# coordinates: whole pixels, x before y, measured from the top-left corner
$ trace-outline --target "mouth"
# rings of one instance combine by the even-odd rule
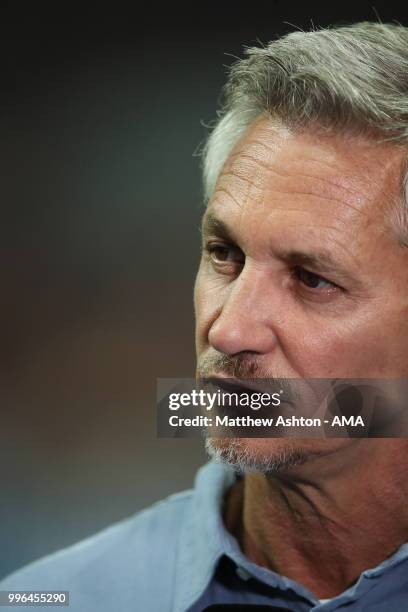
[[[248,392],[252,393],[256,391],[259,392],[266,392],[265,387],[254,381],[254,379],[241,379],[234,377],[220,375],[214,376],[209,375],[200,379],[203,383],[218,387],[229,392]]]
[[[248,379],[238,378],[220,374],[216,375],[211,375],[199,378],[200,384],[206,387],[210,386],[211,388],[218,389],[227,393],[235,393],[239,395],[245,394],[250,397],[255,394],[267,394],[269,397],[275,394],[280,396],[282,403],[293,405],[293,403],[287,390],[287,382],[284,391],[279,380],[269,379]]]

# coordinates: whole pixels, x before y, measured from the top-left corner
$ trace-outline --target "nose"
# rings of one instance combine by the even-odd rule
[[[217,317],[213,322],[208,334],[208,339],[211,346],[219,352],[230,355],[234,355],[243,351],[261,354],[267,354],[275,349],[277,342],[276,334],[271,319],[271,297],[268,284],[261,271],[252,271],[247,268],[242,271],[239,277],[234,280],[229,287],[225,300],[222,304]]]

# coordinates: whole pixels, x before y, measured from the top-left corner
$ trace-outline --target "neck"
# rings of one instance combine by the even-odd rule
[[[353,584],[364,570],[375,566],[392,554],[408,537],[408,486],[406,475],[407,444],[405,440],[387,439],[359,440],[352,450],[347,452],[347,459],[336,455],[311,459],[304,464],[280,473],[264,475],[259,473],[249,474],[229,492],[226,509],[226,526],[236,536],[245,554],[254,562],[297,581],[321,598],[334,597]]]

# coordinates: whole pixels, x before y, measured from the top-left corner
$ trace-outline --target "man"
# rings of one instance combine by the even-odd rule
[[[263,48],[248,49],[246,58],[233,65],[225,91],[225,107],[204,151],[204,174],[208,204],[203,221],[203,253],[195,287],[197,371],[199,377],[282,378],[347,378],[406,379],[408,374],[408,223],[406,186],[408,125],[408,30],[400,26],[363,23],[347,27],[306,33],[297,31]],[[402,438],[374,439],[208,438],[207,450],[215,459],[199,471],[194,490],[174,496],[78,544],[32,564],[0,583],[3,590],[69,591],[72,610],[198,612],[217,604],[235,604],[235,610],[259,606],[297,611],[320,610],[408,610],[408,442]]]

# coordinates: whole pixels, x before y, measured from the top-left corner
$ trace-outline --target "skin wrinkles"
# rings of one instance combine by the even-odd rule
[[[326,177],[320,177],[315,174],[303,174],[298,172],[297,176],[302,176],[309,177],[318,181],[324,181],[333,186],[357,196],[367,182],[364,176],[357,177],[352,175],[341,162],[334,152],[328,152],[326,147],[325,155],[325,159],[306,158],[302,155],[297,156],[296,162],[301,162],[305,160],[309,163],[324,165],[332,171],[337,173],[335,183],[331,182],[334,177],[330,175],[330,180]],[[247,166],[242,163],[242,159],[250,159],[257,163],[263,163],[259,159],[247,153],[253,149],[253,145],[254,141],[257,145],[257,151],[261,147],[265,148],[273,154],[276,150],[276,145],[272,147],[266,143],[261,142],[259,139],[245,139],[245,152],[242,152],[242,148],[239,143],[228,159],[228,164],[234,166],[233,162],[235,158],[239,157],[241,170]],[[381,179],[385,171],[386,173],[394,162],[395,154],[391,159],[383,158],[376,172],[370,176],[370,182],[374,181],[380,188],[384,183]],[[374,150],[382,145],[376,144],[371,146],[368,152],[359,150],[359,156],[371,161],[373,146]],[[268,162],[265,166],[268,172],[273,172],[278,173],[283,176],[285,173],[279,170],[272,164],[269,158]],[[394,144],[394,149],[403,157],[405,157],[405,152],[403,148]],[[353,138],[347,137],[345,143],[349,149],[353,147]],[[339,168],[344,171],[344,175],[339,177],[338,173]],[[405,165],[401,162],[401,174]],[[350,185],[355,185],[358,189],[351,189]],[[283,137],[288,139],[288,133]],[[289,177],[295,175],[286,173]],[[384,193],[384,197],[391,195]],[[330,162],[327,162],[327,158],[330,158]],[[364,210],[359,213],[365,214]]]
[[[239,202],[232,194],[227,188],[221,188],[217,189],[217,194],[222,196],[224,194],[228,196],[237,207],[238,208],[242,207],[241,206]]]
[[[358,191],[342,184],[340,180],[336,182],[318,176],[314,174],[299,174],[297,176],[302,177],[323,181],[336,188],[340,188],[344,191],[349,193],[352,195],[358,195]],[[326,165],[329,169],[333,170],[335,166],[334,167],[333,161],[327,162],[322,160],[300,157],[296,158],[298,162],[314,163],[321,167],[321,166]],[[250,159],[256,162],[256,158],[248,154],[246,155],[241,155],[239,151],[230,155],[230,160],[236,157]],[[266,144],[261,142],[252,140],[247,142],[248,145],[255,144],[268,150],[272,153],[274,150]],[[266,165],[264,167],[278,175],[285,176],[284,172],[279,172],[275,169]],[[286,176],[296,176],[293,174],[286,174]]]
[[[237,174],[236,174],[232,171],[228,172],[226,172],[222,175],[224,179],[228,177],[229,176],[234,176],[241,179],[241,180],[246,182],[251,187],[255,189],[260,189],[259,185],[253,180],[252,180],[248,177],[241,176]],[[219,189],[217,189],[217,193],[219,193]]]
[[[340,241],[333,235],[337,233],[342,234],[336,226],[330,225],[325,225],[314,223],[309,223],[302,222],[303,229],[308,229],[312,232],[323,229],[330,230],[330,242],[339,246],[343,253],[349,257],[350,263],[355,263],[355,271],[359,269],[358,261],[350,250]],[[285,208],[283,212],[285,216],[289,213],[294,213],[298,217],[295,221],[295,229],[299,220],[299,216],[305,215],[308,216],[308,212],[297,208]],[[339,223],[346,226],[346,222],[340,218]],[[272,217],[273,213],[269,213],[269,217]],[[284,255],[280,255],[281,258],[284,258]],[[348,275],[351,281],[352,276]],[[271,245],[271,249],[273,252],[273,248]],[[357,278],[355,281],[358,284]]]
[[[285,207],[284,211],[283,211],[286,216],[289,213],[296,213],[302,215],[308,215],[308,212],[298,208]],[[343,219],[334,215],[333,218],[335,220],[340,224],[347,225],[347,222]],[[333,231],[337,231],[338,227],[331,225],[325,225],[327,226],[320,225],[319,228],[332,229]],[[217,196],[221,193],[225,193],[226,195],[230,196],[229,192],[225,189],[217,190]],[[312,223],[311,227],[315,227],[316,223]],[[268,214],[271,216],[274,214],[272,212]],[[235,201],[232,197],[233,202],[235,203]],[[289,193],[288,191],[288,195],[292,195]],[[282,193],[284,192],[279,192]]]
[[[343,219],[336,217],[333,217],[339,221],[338,222],[346,225],[350,225],[354,220],[350,217],[342,216],[346,217]],[[377,225],[379,231],[384,232],[384,225],[381,218]],[[351,251],[347,250],[345,246],[342,247],[347,252],[350,257],[352,257]],[[288,209],[285,205],[284,208],[285,214],[294,209]],[[291,195],[289,191],[288,194],[292,196],[292,198],[297,196],[297,194],[292,192]],[[272,212],[277,213],[277,208],[279,207],[275,206],[275,210]],[[217,201],[217,192],[214,197],[214,200]],[[278,192],[275,188],[274,192],[275,196]],[[299,194],[300,198],[307,194]],[[325,198],[325,202],[329,200],[329,198]],[[330,239],[334,240],[333,235]],[[315,222],[311,224],[314,226]],[[358,239],[358,237],[356,238],[354,237],[353,239]],[[265,207],[267,204],[265,201]],[[305,214],[309,214],[306,211]],[[356,212],[359,214],[359,211]],[[286,195],[285,193],[282,195]],[[334,227],[333,230],[334,232]]]
[[[214,223],[203,229],[203,252],[195,287],[197,372],[239,372],[256,376],[288,378],[408,378],[408,248],[402,248],[389,227],[390,203],[398,200],[405,157],[403,150],[395,145],[372,143],[368,138],[310,133],[293,134],[264,118],[252,124],[225,164],[206,212],[224,224],[224,231]],[[225,521],[251,560],[298,581],[320,597],[331,597],[343,591],[365,570],[378,564],[408,539],[408,487],[405,467],[408,462],[408,441],[404,439],[331,439],[259,438],[232,440],[216,440],[221,451],[231,447],[235,453],[249,452],[255,457],[279,458],[284,453],[299,459],[298,464],[270,474],[246,474],[243,487],[232,488],[227,499]],[[340,286],[309,287],[300,281],[293,268],[298,265]],[[212,259],[207,243],[221,244],[226,260]],[[341,283],[327,264],[323,274],[322,251],[343,274]]]
[[[335,225],[326,225],[322,223],[317,223],[316,221],[308,223],[301,219],[303,215],[309,217],[308,212],[294,208],[288,208],[281,212],[280,215],[289,216],[293,213],[295,215],[295,220],[286,221],[286,227],[293,224],[295,228],[299,228],[299,222],[302,221],[302,229],[314,232],[322,230],[329,230],[331,233],[326,235],[326,241],[328,236],[331,243],[336,243],[341,251],[346,254],[347,254],[351,262],[357,263],[357,259],[350,250],[345,246],[344,242],[335,238],[334,234],[338,234],[341,236],[343,233],[340,228]],[[347,226],[347,222],[333,215],[332,221],[337,221],[338,225]],[[273,218],[274,213],[270,213],[268,218]]]
[[[288,252],[276,253],[274,254],[282,260],[288,260],[293,259],[293,263],[298,262],[306,263],[311,270],[335,274],[339,280],[347,278],[350,282],[354,280],[356,287],[362,286],[358,279],[347,273],[344,269],[332,256],[329,250],[321,250],[312,255],[305,253]],[[212,233],[219,237],[223,237],[225,240],[234,241],[233,234],[227,224],[223,223],[212,214],[207,212],[203,219],[202,227],[201,231],[204,242],[210,238]],[[354,273],[358,271],[357,261],[353,255],[341,242],[337,242],[331,233],[331,241],[339,245],[350,257],[350,263],[354,262],[356,266]],[[338,231],[336,227],[319,225],[319,229],[333,230],[334,233]],[[304,211],[297,209],[289,209],[290,212],[295,212],[299,214],[304,214]],[[309,226],[313,232],[316,228],[316,224]],[[285,214],[289,210],[284,210]]]
[[[350,185],[354,184],[358,187],[364,179],[364,176],[357,177],[352,175],[348,170],[346,164],[342,164],[336,152],[335,146],[331,146],[326,137],[328,145],[325,150],[323,159],[320,150],[318,159],[314,158],[312,152],[306,157],[300,152],[294,161],[302,163],[305,162],[307,165],[316,163],[321,166],[326,166],[328,170],[336,171],[336,181],[335,185],[352,194],[358,195],[360,189],[350,189]],[[277,149],[276,142],[272,147],[271,143],[264,142],[247,134],[244,140],[245,144],[245,150],[244,155],[248,158],[248,153],[254,149],[258,152],[261,147],[273,154]],[[269,118],[269,130],[279,132],[282,141],[287,140],[295,133],[291,130],[284,127],[279,121]],[[383,144],[370,141],[370,147],[365,151],[359,151],[359,158],[372,159],[373,148],[378,148]],[[356,140],[355,135],[351,134],[342,133],[342,140],[351,150]],[[240,156],[243,151],[239,141],[227,160],[229,161]],[[394,159],[382,159],[380,169],[387,169],[394,164]],[[406,151],[403,145],[395,144],[390,147],[399,153],[405,158]],[[322,134],[319,124],[307,132],[306,135],[317,134]],[[261,121],[265,124],[265,117],[261,117],[251,125],[254,126]],[[403,162],[401,180],[405,175],[405,166]],[[312,175],[317,180],[328,180],[321,177]],[[376,180],[376,176],[370,176],[371,180]],[[382,184],[382,181],[377,181],[378,186]],[[338,170],[342,170],[342,174],[338,175]],[[349,186],[344,185],[345,182],[349,183]],[[318,139],[314,138],[315,144]],[[336,134],[332,135],[336,138]]]
[[[371,215],[363,209],[361,211],[362,197],[356,191],[352,191],[341,186],[341,189],[345,191],[345,194],[349,193],[355,195],[354,202],[347,202],[343,199],[334,197],[331,195],[333,191],[337,187],[336,183],[327,180],[323,178],[318,178],[319,181],[328,188],[322,195],[312,191],[305,191],[303,182],[302,186],[302,190],[291,190],[291,196],[294,197],[298,196],[303,197],[309,195],[316,198],[320,198],[325,201],[330,199],[333,201],[350,208],[352,212],[361,215],[366,216],[368,222],[372,222]],[[248,177],[243,174],[242,164],[239,168],[232,165],[230,170],[223,173],[220,179],[220,185],[219,189],[222,190],[222,186],[225,180],[230,176],[235,177],[240,180],[245,182],[249,182]],[[266,164],[261,166],[269,172],[273,172],[279,176],[288,178],[293,177],[306,177],[314,181],[316,180],[313,175],[289,174],[278,172]],[[258,185],[253,180],[249,183],[256,189],[262,189],[262,184]],[[285,195],[288,193],[275,187],[274,193]],[[234,196],[230,191],[230,194],[239,207],[240,205],[236,195]],[[254,163],[254,165],[260,165],[258,159],[250,158]],[[249,156],[242,155],[241,158],[249,159]],[[218,192],[218,188],[213,197],[217,198]],[[389,194],[384,193],[384,198],[389,198]]]
[[[343,200],[320,195],[312,192],[302,191],[298,191],[286,192],[275,189],[275,194],[285,195],[289,195],[293,198],[298,197],[303,198],[306,196],[310,196],[314,198],[319,198],[325,201],[329,200],[349,207],[354,213],[363,215],[369,217],[368,213],[359,210],[358,207],[351,204],[344,203]],[[254,190],[259,189],[259,186],[254,182],[235,173],[232,170],[223,174],[223,178],[232,177],[238,178],[246,183]],[[236,197],[225,187],[224,188],[220,186],[215,193],[215,197],[218,197],[224,193],[230,197],[240,209],[241,205]],[[285,211],[288,212],[294,209],[285,208]],[[334,184],[329,183],[330,185]]]
[[[239,159],[241,163],[243,159],[248,159],[252,161],[263,163],[257,157],[262,147],[272,156],[276,153],[277,147],[273,147],[259,140],[254,140],[247,138],[245,140],[245,153],[239,143],[235,149],[229,156],[228,161],[231,165],[234,160]],[[334,155],[326,155],[327,158],[330,157],[330,162],[325,159],[314,159],[311,157],[303,157],[299,155],[295,161],[300,163],[304,162],[308,165],[312,163],[316,163],[320,166],[324,165],[330,170],[338,169],[338,160],[336,160]],[[265,163],[265,168],[278,175],[283,176],[294,176],[296,175],[278,170],[272,166],[268,167]],[[344,177],[336,177],[342,179],[335,183],[339,187],[350,192],[352,194],[358,194],[358,190],[352,190],[343,185]],[[319,177],[318,175],[312,175],[299,173],[298,176],[302,177],[304,176],[318,179],[328,181],[328,178]],[[251,154],[253,151],[255,155]]]
[[[244,159],[250,160],[265,170],[269,173],[274,173],[281,177],[290,178],[295,177],[296,179],[303,178],[312,179],[313,182],[319,181],[328,186],[339,189],[339,185],[324,178],[312,175],[299,173],[295,174],[292,174],[280,172],[267,163],[263,163],[251,155],[241,153],[239,156],[240,162]],[[350,206],[356,213],[364,215],[369,215],[366,211],[358,209],[358,207],[348,203],[341,199],[331,198],[333,202],[337,202],[343,205]],[[234,167],[228,172],[223,173],[224,178],[230,175],[234,176],[248,182],[250,182],[248,178],[242,175],[242,173],[234,171]],[[298,195],[309,195],[318,198],[327,199],[326,197],[313,192],[299,191]],[[346,192],[353,195],[358,196],[358,192],[340,186]]]

